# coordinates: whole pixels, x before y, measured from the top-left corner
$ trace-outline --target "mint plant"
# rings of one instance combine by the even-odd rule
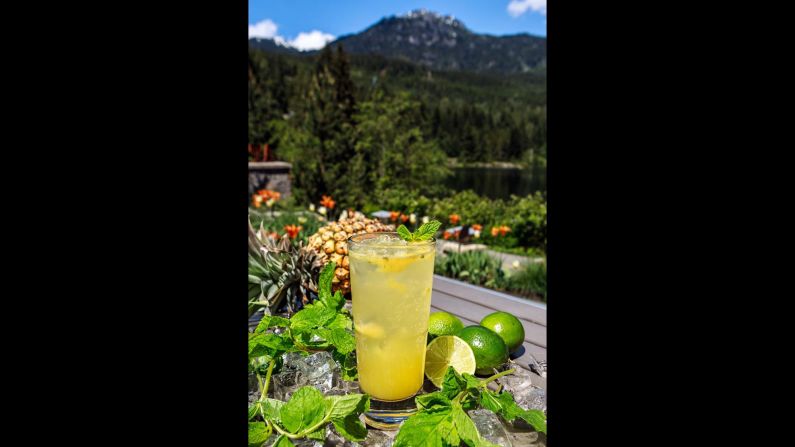
[[[330,351],[333,357],[340,365],[344,380],[356,380],[355,340],[352,334],[353,322],[348,312],[343,310],[345,301],[340,292],[332,294],[331,287],[335,266],[331,261],[320,274],[317,300],[289,318],[270,315],[265,315],[249,337],[248,348],[249,368],[256,376],[261,397],[249,408],[248,446],[261,447],[275,430],[279,434],[273,446],[293,446],[292,439],[309,438],[323,440],[325,436],[327,423],[332,423],[339,434],[352,441],[362,441],[366,435],[366,428],[359,419],[360,414],[369,409],[369,397],[360,393],[343,396],[324,396],[314,386],[302,387],[293,394],[287,403],[266,397],[273,372],[281,367],[282,357],[285,352],[309,352],[323,350]],[[283,328],[278,335],[270,329]]]
[[[363,441],[368,431],[359,418],[360,414],[369,410],[369,396],[362,394],[353,394],[341,396],[324,396],[314,387],[306,386],[297,390],[287,402],[264,397],[249,409],[249,414],[259,414],[264,421],[250,421],[248,445],[252,447],[260,447],[275,430],[279,434],[272,446],[289,446],[294,445],[291,440],[305,438],[324,440],[328,423],[332,423],[339,434],[350,441]]]
[[[419,396],[415,400],[419,411],[403,423],[392,447],[443,446],[458,446],[464,444],[470,447],[496,447],[494,444],[482,438],[466,411],[481,407],[492,411],[509,422],[519,418],[525,421],[537,431],[546,433],[546,424],[543,412],[536,410],[524,410],[515,402],[511,393],[504,391],[500,392],[489,390],[486,385],[500,377],[513,373],[513,368],[482,380],[465,373],[461,375],[449,366],[444,378],[442,390]]]
[[[265,315],[249,338],[248,351],[250,362],[256,361],[257,365],[251,369],[261,369],[272,361],[278,361],[285,352],[303,351],[307,352],[323,350],[331,351],[333,357],[341,365],[344,380],[355,380],[357,375],[354,356],[355,340],[352,333],[353,323],[350,314],[342,309],[346,301],[339,291],[331,294],[331,285],[336,265],[330,261],[321,272],[318,284],[318,298],[313,304],[308,304],[289,319],[271,315]],[[281,333],[277,334],[267,331],[277,327],[286,329]]]

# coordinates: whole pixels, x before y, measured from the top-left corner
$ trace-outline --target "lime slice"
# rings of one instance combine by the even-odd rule
[[[434,385],[441,388],[442,382],[448,366],[452,366],[459,373],[465,373],[474,374],[476,369],[476,361],[474,353],[471,347],[462,339],[456,336],[447,335],[438,337],[431,341],[426,348],[425,374]]]

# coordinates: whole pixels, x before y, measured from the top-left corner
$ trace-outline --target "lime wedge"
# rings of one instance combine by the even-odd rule
[[[426,349],[425,370],[425,374],[434,385],[440,388],[448,367],[451,366],[459,373],[465,373],[474,374],[476,369],[476,361],[474,353],[471,347],[463,340],[456,336],[447,335],[437,337],[428,344]]]

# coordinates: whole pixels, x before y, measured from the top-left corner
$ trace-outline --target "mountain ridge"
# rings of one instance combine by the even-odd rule
[[[384,17],[361,32],[342,35],[326,45],[333,48],[342,45],[346,52],[354,54],[375,54],[386,57],[405,60],[435,70],[506,74],[524,73],[546,68],[546,38],[525,33],[498,36],[473,32],[462,22],[450,15],[445,16],[425,10],[416,10],[404,15],[393,15]],[[302,52],[292,48],[281,46],[271,39],[249,39],[250,46],[268,51],[310,55],[316,54],[319,50]]]

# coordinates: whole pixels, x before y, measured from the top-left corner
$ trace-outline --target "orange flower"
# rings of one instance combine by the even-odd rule
[[[455,230],[454,235],[457,238],[461,237],[460,236],[460,234],[461,230],[459,229],[460,230]]]
[[[509,232],[511,231],[510,227],[506,226],[502,225],[504,226],[499,227],[499,231],[501,236],[505,236],[507,232]]]
[[[402,223],[406,223],[409,219],[409,216],[402,214],[401,213],[399,217]]]
[[[482,226],[479,224],[473,224],[471,227],[473,231],[480,231],[482,230]]]
[[[291,239],[295,239],[295,238],[302,229],[302,227],[301,226],[291,225],[285,225],[284,229],[287,233]]]
[[[491,228],[491,234],[494,238],[495,237],[499,234],[499,227],[495,227],[497,226]]]
[[[261,205],[263,200],[262,196],[258,195],[253,195],[252,197],[253,205],[257,208],[259,208]]]
[[[272,199],[275,201],[279,201],[281,195],[279,192],[265,189],[260,189],[262,190],[257,191],[257,194],[265,201]]]
[[[454,225],[458,224],[460,220],[460,216],[456,214],[451,214],[449,217],[450,222]]]
[[[452,235],[448,232],[446,230],[443,234],[443,238],[444,240],[448,240],[451,236]]]
[[[323,195],[320,204],[330,210],[334,208],[336,203],[332,198],[331,196]]]
[[[268,237],[275,240],[279,239],[279,236],[277,232],[272,232],[268,234]]]
[[[396,221],[398,218],[400,214],[399,212],[395,211],[391,211],[390,214],[390,221]]]

